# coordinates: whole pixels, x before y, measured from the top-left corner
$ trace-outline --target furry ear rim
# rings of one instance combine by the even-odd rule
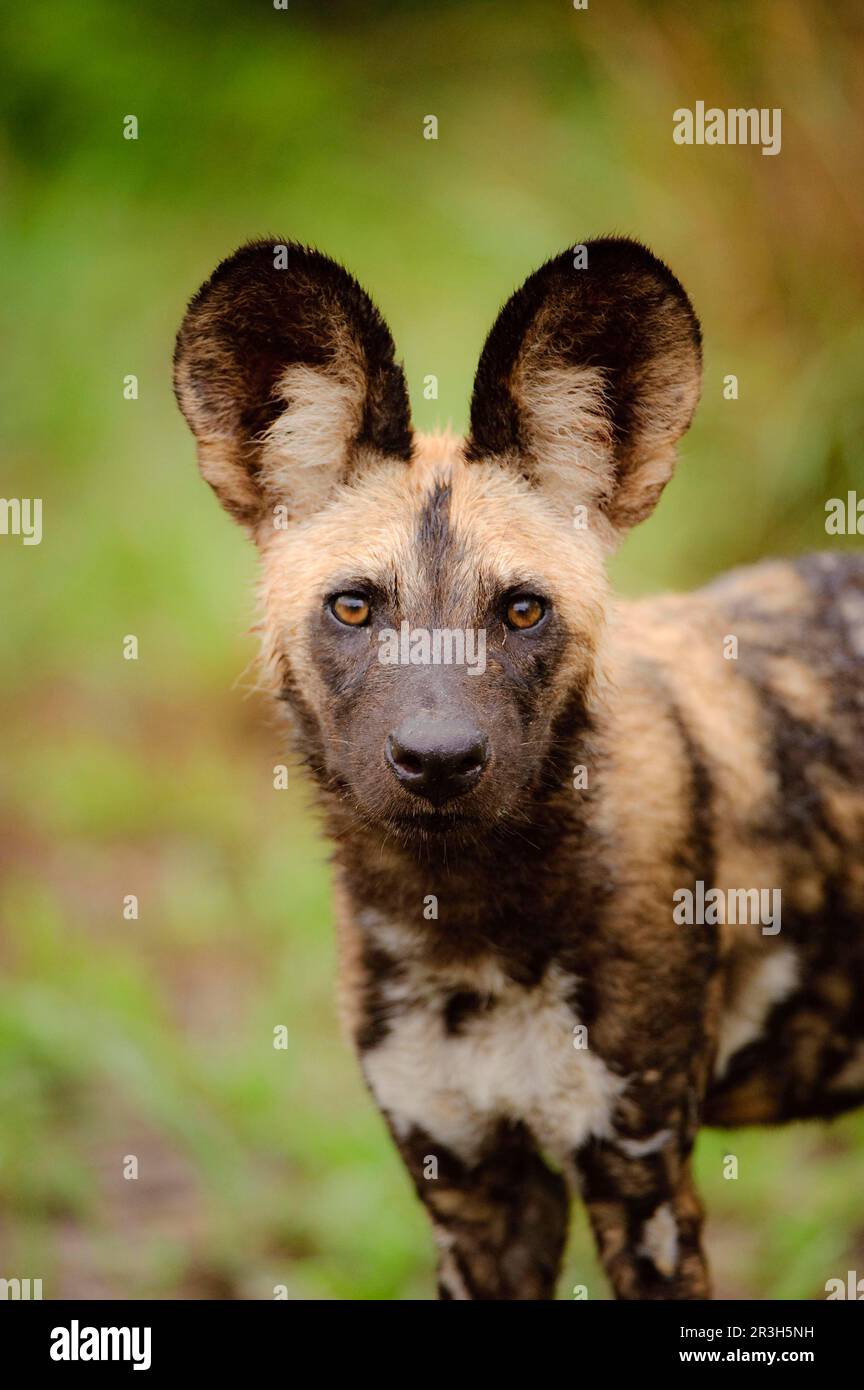
[[[701,328],[686,292],[668,267],[639,242],[615,237],[584,242],[588,263],[579,269],[572,249],[543,264],[506,303],[490,331],[479,360],[471,403],[471,429],[465,452],[468,460],[493,459],[518,471],[571,509],[574,503],[587,503],[610,532],[617,533],[649,515],[674,468],[676,442],[689,426],[698,401],[701,381]]]
[[[407,462],[412,456],[413,441],[407,387],[389,328],[366,292],[342,266],[316,250],[277,238],[250,242],[221,262],[190,302],[177,337],[174,358],[174,388],[178,404],[197,441],[200,470],[229,512],[253,530],[270,504],[287,503],[292,514],[302,514],[319,502],[336,481],[346,481],[356,460],[368,451]]]

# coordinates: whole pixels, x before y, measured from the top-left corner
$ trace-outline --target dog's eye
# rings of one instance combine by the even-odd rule
[[[508,601],[506,612],[506,620],[509,627],[518,630],[523,630],[533,628],[540,622],[546,611],[546,606],[543,600],[533,595],[517,595]]]
[[[349,626],[358,627],[367,624],[370,618],[371,612],[370,604],[366,598],[359,594],[346,593],[335,596],[330,602],[330,608],[335,617],[342,623]]]

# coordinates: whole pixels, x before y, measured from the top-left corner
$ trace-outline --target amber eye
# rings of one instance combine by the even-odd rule
[[[533,628],[540,622],[546,611],[546,607],[543,600],[533,595],[517,595],[508,601],[506,612],[507,625],[516,630],[523,630]]]
[[[357,627],[365,625],[369,620],[371,611],[369,601],[360,594],[347,593],[338,595],[330,601],[330,608],[335,617],[342,623],[349,626]]]

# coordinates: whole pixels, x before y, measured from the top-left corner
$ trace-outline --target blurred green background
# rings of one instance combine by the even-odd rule
[[[2,537],[2,936],[0,944],[0,1276],[43,1277],[45,1297],[269,1297],[278,1283],[293,1297],[414,1299],[432,1296],[432,1249],[424,1221],[336,1024],[326,850],[299,777],[288,791],[272,790],[281,736],[253,687],[254,554],[195,474],[192,442],[171,398],[170,355],[185,301],[221,257],[252,236],[271,234],[312,242],[346,263],[378,299],[404,356],[418,425],[465,427],[472,373],[483,338],[502,299],[547,255],[604,231],[637,235],[670,262],[692,295],[707,337],[704,401],[659,512],[626,543],[614,571],[624,593],[689,586],[736,562],[825,545],[824,501],[861,483],[864,204],[862,18],[851,3],[685,4],[514,0],[273,7],[271,2],[129,5],[41,0],[4,18],[2,174],[3,495],[44,498],[43,544]],[[864,1266],[864,1125],[854,1116],[829,1127],[703,1135],[697,1159],[719,1296],[824,1297],[824,1280]],[[672,111],[696,103],[783,108],[783,152],[672,145]],[[607,1297],[578,1211],[561,1296],[579,1282]],[[739,1180],[722,1179],[723,1155],[739,1156]],[[439,376],[440,400],[423,400],[423,376]],[[139,661],[122,660],[124,635],[139,637]],[[725,374],[739,376],[740,399],[723,400]],[[123,920],[125,895],[139,895],[139,920]],[[121,138],[125,115],[139,117],[139,140]],[[138,1156],[139,1180],[123,1180],[124,1156]],[[124,400],[123,377],[138,375],[139,399]],[[427,114],[439,119],[438,141],[421,138]],[[271,1045],[277,1024],[288,1028],[287,1050]]]

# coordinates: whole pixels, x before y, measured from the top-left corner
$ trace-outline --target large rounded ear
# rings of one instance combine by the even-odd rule
[[[690,423],[699,395],[701,375],[701,336],[698,321],[682,286],[666,266],[638,243],[625,239],[601,239],[556,257],[536,271],[504,306],[486,341],[475,378],[467,456],[471,460],[490,458],[516,468],[572,512],[575,505],[586,505],[602,529],[615,533],[648,516],[673,471],[676,442]]]
[[[287,506],[288,515],[299,516],[315,508],[372,453],[408,461],[412,446],[409,406],[404,374],[394,359],[394,344],[388,327],[366,293],[342,267],[316,251],[276,240],[250,243],[222,262],[190,303],[178,335],[174,361],[174,386],[179,405],[197,441],[200,469],[227,509],[240,521],[253,529],[276,504]]]

